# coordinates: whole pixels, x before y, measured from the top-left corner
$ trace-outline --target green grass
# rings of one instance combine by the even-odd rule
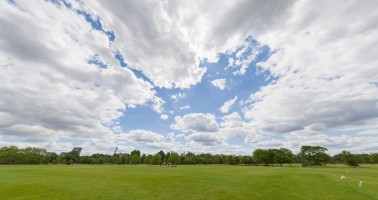
[[[340,165],[316,168],[282,167],[220,166],[180,166],[172,168],[141,165],[134,166],[126,165],[76,165],[66,166],[62,165],[16,166],[10,166],[2,165],[0,169],[0,199],[10,199],[14,200],[21,199],[146,199],[284,199],[359,199],[363,200],[378,199],[378,166],[371,165],[360,168],[348,168]],[[358,182],[352,179],[365,181],[362,187],[358,187]],[[340,175],[348,176],[348,179],[340,180]]]

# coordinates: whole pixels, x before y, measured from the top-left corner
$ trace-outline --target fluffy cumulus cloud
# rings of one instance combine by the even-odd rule
[[[249,38],[241,45],[240,45],[238,49],[234,52],[228,52],[228,54],[233,53],[235,54],[235,57],[229,57],[228,61],[228,65],[227,68],[236,69],[233,73],[235,75],[245,75],[247,70],[251,65],[251,63],[255,61],[257,57],[261,52],[261,45],[259,44],[254,44],[255,41],[251,40],[251,38]]]
[[[211,80],[212,85],[220,89],[220,90],[224,90],[226,86],[226,79],[216,79],[212,81]]]
[[[196,132],[214,132],[218,131],[218,124],[215,119],[215,116],[211,114],[197,113],[191,113],[181,117],[179,116],[175,117],[174,122],[171,126],[171,128],[182,131],[183,132],[191,132],[189,131]]]
[[[206,132],[202,133],[201,132],[197,132],[188,136],[187,139],[194,142],[204,146],[214,146],[218,145],[222,143],[221,139],[218,138],[217,135],[210,133]]]
[[[161,142],[164,138],[165,137],[157,133],[151,131],[141,130],[133,130],[129,132],[118,136],[120,137],[118,138],[121,142],[123,140],[132,142],[143,143],[154,143]]]
[[[232,106],[236,101],[238,97],[236,95],[234,98],[229,100],[225,102],[221,108],[219,110],[223,113],[228,113]]]
[[[107,29],[115,31],[116,38],[113,45],[124,55],[127,64],[133,68],[142,71],[156,86],[169,88],[174,87],[187,88],[200,81],[202,76],[205,72],[206,68],[199,68],[199,58],[196,54],[194,49],[181,31],[174,19],[165,12],[162,4],[158,1],[145,1],[141,2],[127,1],[113,1],[111,4],[100,1],[93,1],[82,4],[77,4],[72,1],[72,6],[85,10],[93,15],[98,16],[102,21]]]
[[[372,9],[377,2],[371,1],[361,4],[357,1],[345,2],[333,2],[325,6],[320,2],[301,1],[293,5],[292,10],[285,23],[272,27],[266,34],[256,37],[262,42],[277,50],[267,61],[259,64],[262,69],[270,71],[274,77],[279,77],[277,81],[264,87],[259,91],[250,96],[251,105],[244,110],[247,118],[252,119],[261,132],[270,133],[286,133],[298,131],[305,132],[319,132],[333,131],[371,129],[371,125],[376,123],[378,116],[378,88],[376,84],[378,77],[377,65],[378,59],[374,54],[378,53],[377,42],[378,44],[378,25],[371,22],[378,20]]]
[[[60,137],[75,137],[79,138],[100,137],[113,133],[107,126],[121,116],[127,108],[156,101],[155,93],[151,84],[135,76],[130,69],[120,67],[112,52],[107,35],[92,29],[91,25],[86,22],[83,16],[75,14],[72,10],[43,1],[35,2],[22,2],[22,4],[1,3],[1,14],[0,21],[1,27],[7,27],[0,30],[0,78],[2,83],[0,87],[0,114],[1,118],[0,127],[0,134],[8,136],[16,136],[23,137],[27,141],[33,140],[35,142],[53,141]],[[87,61],[95,55],[106,63],[107,67],[102,68]]]

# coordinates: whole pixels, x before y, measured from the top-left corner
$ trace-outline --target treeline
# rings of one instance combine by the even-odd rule
[[[15,146],[12,146],[8,147],[4,147],[0,148],[0,164],[44,164],[53,163],[55,159],[56,160],[60,157],[55,153],[51,152],[47,152],[47,150],[41,148],[29,147],[28,147],[24,149],[19,149],[19,148]]]
[[[62,156],[44,149],[32,147],[21,149],[15,146],[0,148],[0,164],[90,164],[137,164],[160,165],[176,165],[183,164],[187,165],[204,164],[239,165],[260,165],[267,166],[300,163],[304,166],[323,165],[330,163],[334,164],[343,163],[352,166],[357,166],[362,163],[371,164],[378,164],[378,153],[362,154],[353,154],[347,151],[343,151],[333,156],[326,153],[327,149],[320,146],[302,146],[298,154],[294,154],[291,150],[283,148],[277,149],[256,149],[251,156],[242,156],[219,154],[208,154],[210,153],[195,154],[191,152],[180,154],[176,152],[168,152],[160,151],[154,154],[143,154],[138,150],[134,150],[129,153],[120,153],[112,155],[104,154],[95,154],[87,156],[80,156],[78,152],[73,151],[66,153]]]

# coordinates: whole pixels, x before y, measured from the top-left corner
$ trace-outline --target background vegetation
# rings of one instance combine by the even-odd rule
[[[73,151],[66,153],[63,157],[53,152],[48,152],[44,149],[32,147],[21,149],[15,146],[0,148],[0,164],[90,164],[140,164],[159,165],[163,164],[174,165],[183,164],[187,165],[202,164],[242,165],[262,165],[266,166],[287,164],[300,163],[304,166],[323,165],[330,163],[336,164],[341,163],[351,166],[357,166],[362,163],[369,164],[378,164],[378,153],[362,154],[353,154],[348,151],[342,151],[341,153],[331,156],[326,153],[327,149],[319,146],[302,146],[298,154],[294,154],[288,149],[283,148],[277,149],[258,149],[253,152],[251,156],[242,156],[218,154],[211,154],[207,153],[197,154],[190,152],[181,155],[176,152],[166,152],[160,151],[155,154],[143,154],[138,150],[134,150],[129,153],[118,153],[112,155],[104,154],[96,154],[85,156],[80,156],[78,152]]]

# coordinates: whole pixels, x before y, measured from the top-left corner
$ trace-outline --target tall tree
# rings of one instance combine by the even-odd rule
[[[345,151],[345,150],[341,152],[341,157],[344,164],[355,167],[360,165],[358,163],[358,159],[357,155],[353,154],[348,151]]]
[[[175,165],[180,164],[180,158],[179,154],[175,152],[171,152],[169,157],[168,160],[169,162]]]
[[[161,163],[164,162],[165,155],[164,151],[161,150],[157,153],[160,154],[161,160],[160,164]]]
[[[326,165],[326,161],[327,163],[330,159],[330,157],[329,155],[325,153],[328,149],[324,147],[318,146],[302,146],[299,154],[302,161],[302,166],[315,165]]]
[[[160,165],[162,162],[162,157],[160,153],[158,153],[154,155],[152,159],[152,164],[156,165]]]
[[[253,159],[256,164],[267,165],[268,165],[268,162],[269,158],[268,160],[269,155],[268,154],[268,150],[260,149],[256,149],[253,153]]]
[[[131,164],[138,164],[140,159],[140,158],[137,154],[133,154],[131,157]]]
[[[374,164],[378,164],[378,153],[373,153],[371,155],[373,165]]]
[[[139,158],[141,155],[141,154],[140,150],[135,150],[131,151],[130,155],[133,156],[133,155],[137,155]]]

